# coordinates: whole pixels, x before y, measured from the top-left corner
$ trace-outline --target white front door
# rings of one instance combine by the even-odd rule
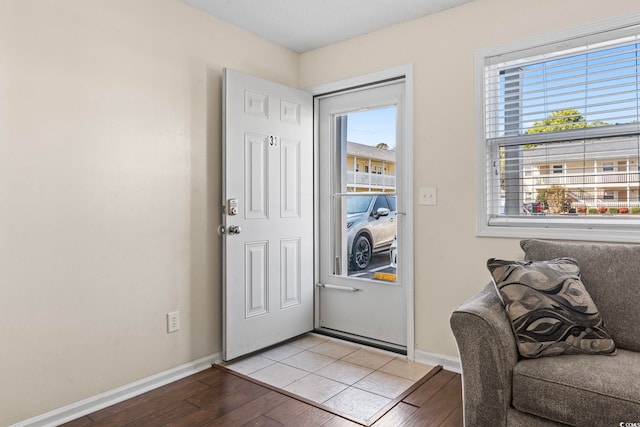
[[[313,329],[313,181],[312,98],[308,93],[225,68],[224,78],[223,161],[224,235],[223,242],[223,360],[230,360],[304,333]]]
[[[379,86],[321,97],[318,102],[319,168],[319,187],[320,271],[318,296],[319,327],[342,336],[346,333],[354,339],[364,338],[380,345],[402,350],[407,346],[407,284],[403,270],[395,267],[396,261],[391,259],[391,250],[398,244],[398,257],[403,258],[402,249],[407,240],[406,225],[407,189],[402,187],[404,180],[400,179],[403,167],[405,81],[397,81]],[[370,133],[384,121],[389,122],[384,133],[371,139],[366,133]],[[406,259],[397,266],[410,265]]]

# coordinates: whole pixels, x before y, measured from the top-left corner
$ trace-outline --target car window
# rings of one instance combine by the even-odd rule
[[[378,212],[376,211],[380,208],[384,208],[389,209],[389,206],[387,202],[386,197],[382,196],[377,197],[377,198],[373,208],[373,212]]]
[[[347,199],[347,214],[363,213],[367,211],[369,207],[371,202],[372,196],[348,196]]]
[[[391,211],[394,212],[397,210],[396,205],[396,197],[394,196],[387,196],[387,200]]]

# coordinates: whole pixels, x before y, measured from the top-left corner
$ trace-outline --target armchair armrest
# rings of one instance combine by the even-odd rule
[[[451,315],[450,323],[456,340],[461,360],[463,378],[463,397],[465,425],[478,427],[491,426],[506,426],[507,410],[511,407],[512,389],[512,371],[518,360],[517,346],[510,322],[492,283],[490,283],[480,292],[457,308]]]

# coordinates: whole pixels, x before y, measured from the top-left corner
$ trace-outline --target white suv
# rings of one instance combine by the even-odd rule
[[[347,242],[350,270],[362,270],[368,266],[373,253],[384,251],[390,248],[396,234],[396,195],[373,195],[364,193],[357,195],[351,195],[347,197]]]

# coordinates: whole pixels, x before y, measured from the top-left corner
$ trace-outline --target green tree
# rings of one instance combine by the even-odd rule
[[[587,127],[593,127],[597,125],[593,124],[588,124],[578,110],[572,109],[554,111],[546,118],[541,121],[536,121],[531,128],[526,131],[527,134],[550,132],[572,129],[579,129]]]
[[[575,109],[569,109],[565,110],[560,110],[550,113],[548,117],[541,121],[536,121],[531,128],[527,129],[526,134],[530,134],[550,132],[574,129],[579,129],[610,125],[607,122],[599,121],[591,123],[587,123],[581,113]],[[525,149],[534,148],[538,145],[534,144],[529,144],[524,146]]]
[[[388,144],[384,142],[381,142],[376,145],[376,148],[387,150],[389,149],[389,148]]]

